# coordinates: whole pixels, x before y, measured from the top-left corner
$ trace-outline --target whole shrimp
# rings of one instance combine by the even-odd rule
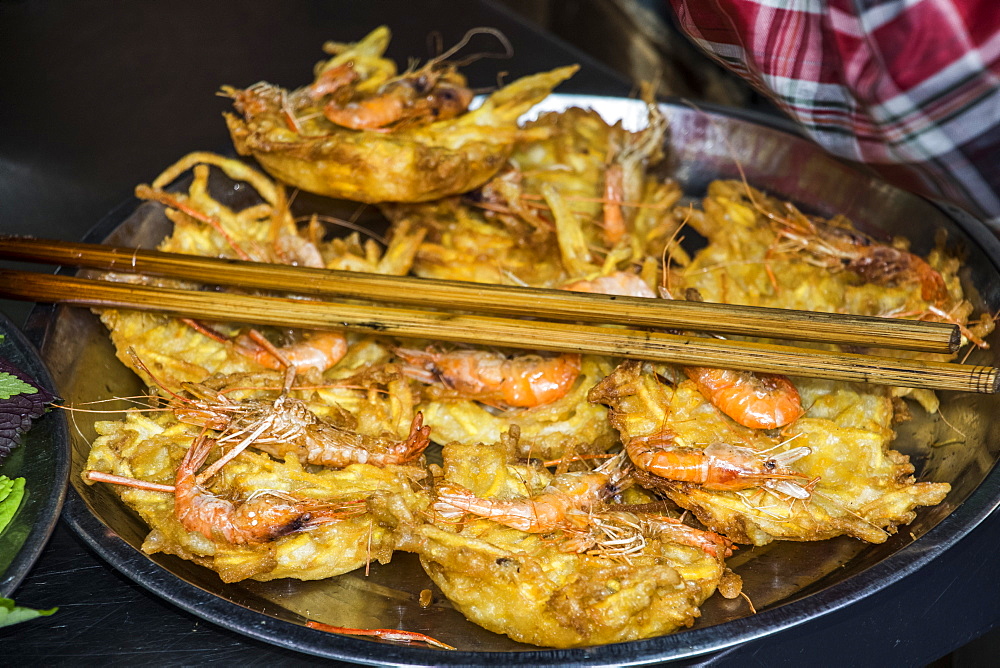
[[[678,445],[672,431],[666,429],[658,433],[630,439],[625,450],[633,464],[641,470],[670,481],[696,484],[708,490],[735,491],[761,486],[770,488],[795,498],[806,499],[811,495],[810,490],[817,480],[803,486],[794,481],[809,477],[787,468],[788,465],[809,454],[810,448],[796,447],[770,457],[750,448],[720,443],[711,444],[703,449]]]
[[[259,490],[243,501],[236,503],[219,497],[207,491],[198,480],[198,470],[204,464],[215,442],[203,434],[193,442],[178,468],[174,488],[176,517],[187,530],[196,531],[210,539],[222,538],[232,544],[257,544],[272,541],[292,533],[311,530],[329,523],[343,520],[366,512],[366,504],[358,501],[326,502],[298,498],[287,493],[271,490]]]
[[[418,68],[411,69],[397,76],[392,76],[387,66],[372,68],[379,60],[365,59],[365,72],[358,72],[354,61],[339,63],[320,72],[316,80],[307,90],[309,96],[316,100],[327,98],[322,113],[331,122],[342,127],[357,130],[388,130],[405,125],[424,124],[456,117],[467,111],[474,95],[456,66],[445,61],[466,45],[472,36],[481,32],[493,34],[510,49],[505,38],[494,30],[472,30],[455,46]]]
[[[771,429],[781,427],[795,421],[804,414],[800,396],[793,383],[785,376],[727,369],[696,367],[684,367],[683,371],[696,385],[700,393],[722,412],[744,426],[756,429]]]
[[[800,396],[793,383],[786,376],[702,367],[683,367],[684,372],[696,385],[700,393],[718,409],[741,425],[757,429],[770,429],[784,426],[796,420],[804,414]],[[579,281],[566,285],[564,289],[575,291],[652,298],[657,296],[645,281],[635,273],[617,272],[588,281]]]
[[[420,125],[453,118],[466,112],[473,98],[473,92],[469,89],[465,78],[448,59],[467,45],[471,38],[478,34],[490,34],[499,40],[509,56],[511,48],[505,37],[496,30],[480,28],[469,31],[454,47],[432,59],[419,68],[411,69],[397,76],[390,76],[387,63],[363,74],[355,71],[355,63],[351,61],[339,63],[321,72],[307,93],[315,99],[329,97],[323,108],[323,114],[331,123],[354,130],[390,130],[409,125]],[[380,59],[365,58],[365,67],[370,70]],[[342,52],[342,47],[336,45],[334,52]],[[373,40],[381,39],[372,33]],[[479,54],[483,56],[500,54]]]
[[[200,383],[184,383],[183,387],[193,398],[186,397],[167,389],[133,352],[130,356],[134,365],[148,375],[161,389],[170,395],[169,406],[179,421],[222,432],[217,439],[218,443],[238,442],[225,456],[212,465],[213,473],[250,445],[279,458],[293,452],[300,462],[338,468],[357,463],[384,466],[407,463],[419,457],[429,444],[430,427],[422,425],[422,414],[418,412],[412,420],[408,438],[400,440],[387,436],[371,437],[342,428],[323,419],[311,410],[305,401],[290,396],[296,375],[294,366],[286,369],[281,392],[272,402],[255,399],[231,400],[224,393]]]
[[[334,89],[332,98],[323,105],[323,114],[328,120],[339,126],[355,130],[378,130],[402,123],[422,124],[456,117],[466,111],[473,97],[472,91],[465,85],[465,80],[452,66],[443,66],[433,62],[415,71],[406,73],[383,84],[374,94],[344,101],[339,99],[346,96],[339,95],[350,82],[350,77],[341,77],[343,83]]]
[[[771,252],[801,252],[807,254],[815,264],[832,269],[843,269],[854,272],[867,281],[885,285],[916,283],[921,287],[921,298],[935,305],[944,304],[950,297],[942,275],[916,254],[881,243],[855,229],[808,217],[790,203],[784,203],[785,212],[774,212],[774,206],[761,205],[762,196],[751,189],[750,198],[770,221],[780,242]]]
[[[182,320],[198,332],[218,342],[231,345],[237,353],[269,369],[278,370],[294,368],[301,372],[314,369],[321,373],[336,365],[347,353],[348,347],[346,338],[342,333],[334,331],[312,332],[304,334],[300,340],[280,347],[272,343],[257,330],[253,329],[232,338],[201,322],[190,319]]]
[[[556,476],[545,489],[531,497],[509,500],[478,497],[469,490],[454,483],[443,483],[437,487],[437,500],[433,506],[434,511],[445,519],[460,519],[466,512],[529,533],[545,533],[561,529],[584,529],[590,524],[590,510],[619,493],[628,482],[626,476],[627,468],[622,466],[625,458],[620,454],[593,471],[564,473]]]
[[[621,241],[630,227],[635,215],[634,207],[627,215],[624,210],[627,203],[634,203],[641,200],[642,190],[648,164],[657,160],[662,156],[662,148],[667,125],[666,119],[651,101],[653,94],[651,88],[644,86],[642,97],[647,100],[649,124],[644,130],[615,137],[609,144],[608,157],[604,173],[603,223],[602,232],[604,242],[610,246]]]
[[[174,394],[170,404],[179,421],[220,431],[219,443],[238,442],[224,459],[224,463],[249,446],[280,458],[292,452],[301,462],[340,469],[354,463],[369,464],[380,467],[407,463],[419,457],[429,444],[430,427],[422,425],[422,414],[418,412],[413,418],[408,437],[402,441],[388,436],[372,437],[341,428],[317,416],[303,400],[288,396],[295,375],[291,369],[286,374],[285,385],[280,395],[273,401],[246,399],[237,402],[229,399],[222,393],[197,383],[185,383],[184,388],[197,398],[191,400]]]
[[[806,216],[790,203],[783,203],[787,216],[776,211],[777,205],[769,201],[762,205],[763,196],[750,187],[747,194],[760,212],[767,217],[776,234],[776,242],[768,252],[768,257],[779,252],[798,252],[806,254],[812,264],[830,269],[851,271],[867,282],[890,286],[913,284],[920,286],[920,298],[928,304],[920,310],[883,314],[893,317],[917,317],[921,319],[941,321],[957,325],[964,339],[980,348],[989,348],[989,344],[961,319],[956,318],[951,311],[953,302],[943,275],[922,258],[906,250],[879,242],[837,218],[826,221]],[[776,278],[771,274],[772,283],[776,283]]]
[[[321,373],[332,367],[346,355],[348,347],[347,340],[343,333],[334,331],[314,332],[306,334],[298,341],[279,347],[275,346],[256,330],[251,329],[247,334],[236,338],[234,344],[239,352],[265,367],[276,370],[292,367],[302,370],[313,368]]]
[[[551,357],[532,355],[509,357],[501,353],[478,350],[457,350],[449,352],[437,352],[398,348],[395,353],[405,361],[403,371],[407,376],[428,384],[439,383],[465,397],[488,403],[498,403],[508,407],[534,407],[551,403],[565,396],[572,388],[581,371],[581,359],[579,354],[567,354]]]

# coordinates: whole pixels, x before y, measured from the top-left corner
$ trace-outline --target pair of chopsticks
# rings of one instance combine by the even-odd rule
[[[0,270],[0,297],[103,308],[128,308],[161,312],[171,316],[314,329],[337,329],[402,337],[561,352],[581,352],[705,367],[715,367],[919,388],[995,393],[1000,389],[998,368],[883,357],[706,338],[630,328],[639,327],[697,331],[943,353],[955,352],[961,339],[958,328],[951,324],[683,301],[639,298],[358,273],[222,259],[89,244],[0,236],[0,257],[188,280],[202,283],[323,297],[319,300],[174,289],[22,271]],[[367,302],[363,304],[328,301],[330,296]],[[411,310],[398,305],[411,306],[442,310]],[[579,322],[619,325],[608,328]]]

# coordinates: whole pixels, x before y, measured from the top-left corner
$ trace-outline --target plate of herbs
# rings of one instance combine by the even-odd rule
[[[0,627],[51,612],[32,610],[15,605],[12,595],[38,558],[57,522],[67,488],[69,465],[68,433],[67,422],[63,411],[52,408],[57,396],[52,380],[36,349],[20,330],[5,316],[0,313]]]

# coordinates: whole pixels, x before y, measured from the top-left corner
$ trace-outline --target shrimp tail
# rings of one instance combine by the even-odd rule
[[[429,446],[431,429],[430,425],[423,425],[423,416],[421,412],[417,412],[412,420],[409,435],[402,445],[402,451],[403,461],[408,461],[416,458]]]
[[[598,468],[594,469],[594,473],[606,475],[607,479],[608,497],[614,496],[620,493],[629,487],[633,481],[631,474],[633,469],[631,465],[627,451],[623,450],[602,464]]]
[[[312,530],[331,523],[341,521],[368,513],[368,504],[365,499],[354,500],[334,501],[321,503],[316,505],[302,504],[307,511],[284,529],[286,533],[292,533]]]
[[[713,557],[730,557],[736,548],[730,540],[724,536],[713,532],[701,530],[683,523],[679,520],[664,516],[657,516],[648,519],[649,526],[662,536],[674,542],[702,549],[707,554]]]
[[[177,476],[192,476],[203,466],[209,455],[212,447],[217,442],[203,434],[196,439],[191,445],[185,454],[178,468]]]

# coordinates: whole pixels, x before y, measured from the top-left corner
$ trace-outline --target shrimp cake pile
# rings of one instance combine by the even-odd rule
[[[877,544],[948,494],[948,483],[916,481],[908,458],[892,448],[895,423],[907,418],[903,395],[933,413],[938,405],[933,392],[631,361],[572,352],[559,354],[200,320],[108,309],[98,311],[120,358],[149,385],[153,410],[98,424],[86,480],[115,483],[115,492],[151,527],[142,550],[173,554],[213,569],[225,581],[330,578],[401,550],[416,553],[428,576],[468,620],[521,642],[560,649],[649,638],[692,625],[709,595],[738,596],[741,581],[725,567],[735,542],[761,546],[776,540],[817,541],[844,535]],[[401,73],[384,55],[390,34],[382,27],[355,44],[330,44],[311,84],[290,92],[262,82],[243,90],[226,88],[238,112],[225,118],[239,153],[254,156],[276,181],[239,161],[208,153],[188,154],[135,194],[163,206],[174,231],[158,247],[164,251],[330,269],[550,288],[655,299],[668,298],[946,321],[958,324],[966,343],[981,345],[994,324],[985,314],[976,321],[959,279],[960,262],[938,247],[925,258],[912,254],[905,240],[877,241],[840,216],[822,220],[736,181],[712,182],[699,210],[687,203],[677,182],[661,176],[667,120],[647,95],[648,126],[632,133],[588,110],[570,109],[518,126],[517,117],[575,71],[572,66],[520,79],[468,110],[471,92],[447,54]],[[377,203],[391,225],[383,244],[355,233],[331,239],[320,215],[296,218],[283,183],[324,195]],[[108,278],[199,289],[173,280],[112,275]],[[706,241],[701,249],[681,246],[686,225]],[[949,356],[878,350],[866,352],[946,361]]]
[[[724,563],[725,550],[713,543],[709,552],[697,545],[676,542],[667,531],[658,531],[656,522],[625,512],[613,512],[614,504],[601,512],[596,511],[575,529],[556,527],[561,518],[553,518],[551,530],[526,532],[503,524],[502,511],[492,509],[495,519],[450,520],[434,514],[434,524],[416,523],[401,531],[398,548],[417,552],[426,571],[451,602],[469,619],[483,627],[525,643],[558,648],[585,646],[652,637],[691,625],[699,614],[698,606],[713,593],[727,572]],[[485,504],[510,502],[515,508],[540,496],[553,477],[542,467],[512,464],[517,438],[506,434],[500,443],[474,446],[450,445],[444,449],[444,482],[463,486]],[[629,546],[621,551],[601,550],[601,539],[611,537]]]
[[[521,132],[516,120],[577,70],[575,65],[523,78],[490,95],[476,110],[467,110],[473,95],[453,66],[434,60],[422,67],[397,75],[395,63],[382,56],[390,40],[390,30],[381,26],[358,43],[324,45],[334,57],[316,66],[316,80],[310,85],[290,92],[263,82],[242,90],[225,87],[224,92],[233,98],[237,114],[228,113],[224,116],[236,148],[241,155],[252,155],[270,174],[288,184],[317,194],[365,202],[426,202],[476,188],[494,175],[504,164]]]
[[[226,583],[249,579],[264,581],[280,578],[311,580],[331,577],[348,572],[374,560],[388,562],[392,552],[391,530],[376,521],[370,513],[346,514],[344,518],[304,532],[292,532],[264,542],[237,545],[217,534],[209,535],[186,529],[178,518],[173,494],[118,485],[112,486],[125,504],[136,511],[151,529],[141,548],[148,554],[169,553],[215,570]],[[412,468],[358,464],[339,469],[310,470],[291,455],[280,462],[264,455],[247,452],[231,462],[207,485],[209,494],[239,503],[265,491],[306,499],[319,508],[330,504],[352,512],[376,491],[394,495],[415,509],[427,504],[425,498],[411,491]],[[133,411],[124,421],[96,423],[97,434],[86,468],[172,486],[180,463],[200,430],[163,413],[150,418]]]
[[[649,170],[661,159],[666,121],[655,105],[648,105],[648,128],[629,133],[619,124],[609,125],[595,111],[572,108],[560,113],[548,113],[525,125],[538,136],[519,140],[507,166],[480,189],[467,195],[421,204],[382,205],[381,209],[396,227],[425,232],[414,259],[413,272],[421,277],[573,289],[583,281],[639,265],[652,282],[655,263],[647,249],[656,248],[675,226],[670,207],[682,196],[677,183],[656,178]],[[506,397],[472,397],[425,388],[420,407],[437,443],[494,443],[512,426],[519,427],[521,455],[551,459],[570,455],[606,452],[617,439],[607,420],[605,407],[586,401],[586,391],[612,370],[615,360],[584,355],[578,379],[565,380],[566,394],[531,405],[512,405]],[[536,373],[543,382],[552,366],[550,357],[537,366],[523,365],[523,374]],[[437,385],[457,385],[445,373]]]

